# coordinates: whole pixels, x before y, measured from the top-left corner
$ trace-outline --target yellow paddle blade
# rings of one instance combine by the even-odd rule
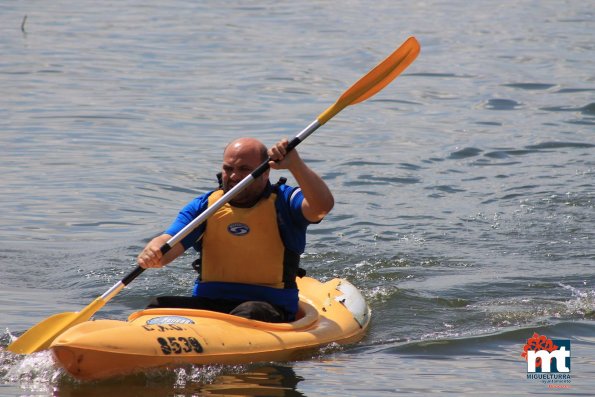
[[[50,317],[37,324],[28,330],[15,341],[8,346],[8,350],[14,353],[21,354],[29,354],[49,348],[53,340],[69,328],[73,326],[88,320],[99,310],[105,305],[106,301],[99,297],[80,312],[66,312],[57,314]]]
[[[322,113],[317,118],[321,126],[346,107],[366,100],[376,94],[390,83],[414,61],[420,52],[420,45],[415,37],[410,37],[396,50],[392,54],[370,71],[353,85],[332,105]]]

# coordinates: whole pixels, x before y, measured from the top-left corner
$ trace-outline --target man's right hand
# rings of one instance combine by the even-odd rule
[[[163,255],[160,248],[172,237],[166,234],[165,234],[155,238],[148,243],[141,253],[137,256],[137,262],[139,266],[145,269],[150,268],[160,268],[164,266],[167,262],[163,261]]]

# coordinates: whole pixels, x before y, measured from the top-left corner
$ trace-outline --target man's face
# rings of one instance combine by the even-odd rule
[[[222,169],[223,192],[227,192],[257,168],[262,162],[261,154],[259,150],[252,145],[245,143],[234,143],[227,147],[224,153]],[[269,172],[267,171],[246,188],[235,196],[231,201],[232,205],[243,206],[254,205],[260,198],[267,184]]]

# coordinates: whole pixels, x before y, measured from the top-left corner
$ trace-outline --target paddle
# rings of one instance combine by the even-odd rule
[[[414,37],[410,37],[393,53],[354,84],[332,105],[322,113],[309,125],[290,141],[287,150],[292,150],[317,129],[323,125],[347,106],[362,102],[376,94],[386,86],[414,61],[420,50],[420,45]],[[110,300],[145,270],[138,265],[134,270],[86,307],[79,312],[67,312],[54,315],[44,320],[31,328],[7,347],[13,353],[28,354],[48,348],[56,337],[71,327],[88,320]],[[223,206],[270,168],[268,159],[226,193],[222,197],[163,245],[160,249],[163,255]]]

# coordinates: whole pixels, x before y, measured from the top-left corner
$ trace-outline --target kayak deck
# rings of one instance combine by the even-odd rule
[[[95,379],[157,367],[180,364],[239,364],[263,361],[290,361],[302,357],[305,353],[331,343],[354,343],[362,338],[369,323],[370,311],[359,291],[345,280],[335,279],[324,284],[306,277],[297,282],[300,292],[298,319],[290,323],[269,323],[247,319],[223,313],[201,310],[170,308],[147,309],[133,313],[129,316],[128,321],[104,320],[89,321],[78,325],[60,335],[50,347],[57,362],[78,379]]]

